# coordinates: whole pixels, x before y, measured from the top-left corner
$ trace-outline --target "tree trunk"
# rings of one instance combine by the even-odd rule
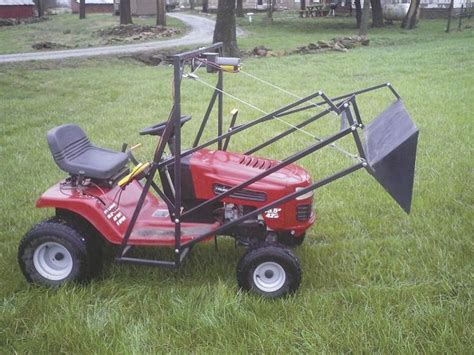
[[[34,3],[36,6],[37,13],[38,17],[43,17],[44,15],[44,11],[43,0],[34,0]]]
[[[244,17],[243,4],[243,0],[237,0],[236,15],[236,17],[240,17],[240,18]]]
[[[447,24],[446,33],[448,33],[450,32],[450,28],[452,16],[453,8],[454,4],[454,0],[451,0],[450,3],[448,15],[448,20]],[[461,16],[460,17],[461,19]]]
[[[134,23],[132,22],[131,13],[130,0],[120,0],[119,10],[120,12],[120,25],[130,24]]]
[[[85,19],[86,17],[86,5],[85,0],[80,0],[79,7],[79,19]]]
[[[366,36],[368,32],[368,23],[370,7],[370,0],[364,0],[360,27],[359,30],[359,36]]]
[[[193,10],[195,9],[195,1],[193,0],[188,1],[190,2],[190,9]]]
[[[272,24],[273,22],[273,0],[267,0],[267,12],[266,10],[267,16],[267,22],[268,24]]]
[[[401,27],[402,28],[407,29],[411,29],[415,28],[417,21],[419,13],[420,0],[412,0],[408,11],[407,14],[402,22]]]
[[[361,24],[362,13],[361,4],[360,0],[355,0],[354,5],[355,3],[356,16],[357,28],[360,28]]]
[[[161,26],[166,26],[166,0],[156,0],[157,8],[156,25]]]
[[[383,15],[382,10],[381,0],[371,0],[372,12],[372,27],[376,27],[381,28],[379,27],[384,27]]]
[[[216,22],[213,39],[213,43],[219,42],[223,42],[223,55],[229,56],[240,57],[240,52],[237,45],[236,34],[235,11],[235,0],[218,0],[218,5]]]
[[[208,0],[203,0],[202,5],[202,12],[207,13],[208,13]]]
[[[300,10],[305,10],[306,8],[306,0],[300,0]]]

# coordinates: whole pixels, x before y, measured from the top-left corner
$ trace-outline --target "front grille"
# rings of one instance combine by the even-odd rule
[[[240,199],[250,200],[251,201],[264,202],[266,199],[266,194],[262,192],[252,191],[253,190],[242,189],[230,194],[229,197]],[[231,189],[231,187],[219,184],[215,184],[213,189],[215,194],[218,195],[223,193]]]
[[[312,206],[313,205],[309,204],[307,205],[301,205],[297,206],[296,213],[296,219],[299,221],[305,221],[309,220],[311,216]]]

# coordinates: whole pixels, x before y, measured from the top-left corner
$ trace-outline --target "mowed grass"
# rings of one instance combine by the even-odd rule
[[[30,24],[24,24],[13,26],[0,27],[0,54],[6,54],[24,52],[31,52],[35,51],[32,47],[33,44],[46,41],[60,44],[74,48],[79,48],[108,45],[108,38],[100,36],[97,32],[102,29],[112,28],[119,25],[119,18],[110,14],[86,14],[86,19],[80,20],[78,14],[64,13],[56,15],[50,15],[47,21]],[[186,31],[186,26],[180,21],[174,18],[167,17],[167,26],[172,27],[179,28],[182,36]],[[153,17],[142,18],[140,17],[133,17],[133,23],[140,25],[155,25],[156,21]],[[168,39],[170,37],[165,37],[157,40]]]
[[[361,171],[316,191],[315,206],[319,219],[309,231],[304,245],[295,251],[302,263],[303,282],[296,296],[273,301],[238,292],[234,269],[244,249],[235,249],[232,240],[223,239],[216,253],[212,243],[197,246],[187,263],[177,272],[137,266],[119,266],[108,260],[102,278],[87,285],[70,285],[54,290],[28,286],[19,270],[16,257],[19,240],[31,226],[54,212],[34,208],[37,196],[65,175],[54,166],[44,135],[53,126],[72,121],[85,129],[96,144],[118,149],[123,142],[145,144],[138,154],[142,160],[150,159],[156,141],[136,134],[140,128],[166,119],[170,108],[172,70],[168,67],[148,67],[132,61],[106,60],[71,61],[59,66],[46,63],[0,67],[0,154],[1,158],[0,189],[2,217],[0,223],[0,352],[142,353],[147,352],[249,353],[326,352],[471,353],[473,340],[473,250],[473,125],[471,115],[474,92],[473,32],[443,34],[444,22],[421,22],[437,30],[428,41],[421,39],[427,30],[419,28],[420,41],[404,41],[416,33],[393,35],[394,46],[373,46],[340,53],[245,60],[243,70],[281,86],[301,96],[321,89],[331,96],[388,81],[399,91],[420,132],[412,215],[406,216],[369,174]],[[289,102],[293,99],[241,74],[225,76],[225,90],[267,111]],[[184,126],[185,142],[191,143],[211,93],[197,82],[184,80],[182,112],[195,118]],[[301,162],[317,178],[353,162],[330,148]],[[241,151],[284,129],[285,125],[275,121],[231,141],[231,150]],[[258,154],[265,156],[282,157],[313,142],[304,134],[298,134]],[[369,121],[393,100],[385,91],[359,98],[365,121]],[[338,129],[338,120],[330,116],[307,131],[322,136]],[[243,105],[227,100],[225,112],[239,106],[241,124],[259,115]],[[200,79],[213,84],[216,77],[199,71]],[[374,43],[391,34],[388,30],[372,37]],[[268,45],[275,47],[280,38],[269,39]],[[342,146],[353,148],[347,141]]]

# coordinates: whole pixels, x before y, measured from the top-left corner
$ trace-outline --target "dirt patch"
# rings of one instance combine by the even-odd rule
[[[34,43],[32,46],[33,49],[38,50],[52,50],[67,49],[72,47],[62,44],[53,42],[45,41],[41,41],[43,42]]]
[[[315,43],[310,43],[305,46],[298,47],[292,50],[286,51],[283,50],[275,51],[262,45],[256,47],[251,50],[242,53],[242,57],[281,57],[294,54],[312,54],[321,53],[327,51],[333,51],[346,52],[350,49],[360,46],[365,46],[369,45],[369,39],[366,37],[353,36],[355,37],[340,37],[325,41],[319,41]],[[151,66],[157,66],[161,64],[172,64],[171,56],[181,52],[177,49],[173,50],[169,50],[151,51],[136,53],[128,55],[120,56],[119,59],[132,59]]]
[[[249,51],[244,53],[244,56],[267,57],[280,57],[293,54],[314,54],[332,50],[333,51],[346,52],[351,49],[361,46],[369,46],[370,41],[367,37],[356,36],[352,37],[338,37],[328,41],[321,40],[314,43],[309,43],[308,45],[299,47],[289,51],[273,51],[272,49],[261,46],[256,47]]]
[[[180,34],[180,30],[172,27],[141,25],[132,24],[128,25],[123,25],[97,31],[97,35],[106,39],[106,44],[121,42],[128,42],[148,40],[153,40],[161,38],[168,38]]]

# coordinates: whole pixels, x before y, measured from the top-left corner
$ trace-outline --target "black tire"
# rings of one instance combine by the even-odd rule
[[[80,235],[86,239],[87,250],[89,257],[89,264],[90,278],[98,277],[102,272],[103,268],[104,254],[104,239],[100,233],[86,220],[81,216],[73,213],[69,211],[61,210],[57,216],[51,218],[47,221],[55,222],[68,225],[79,232]]]
[[[73,281],[81,282],[86,281],[90,278],[91,272],[90,268],[91,264],[90,258],[85,237],[76,229],[56,219],[50,219],[36,225],[24,236],[20,243],[18,254],[18,259],[20,268],[28,282],[52,287],[56,287],[68,282]]]
[[[237,269],[237,279],[239,287],[244,290],[254,292],[268,298],[278,298],[296,292],[301,282],[302,273],[300,263],[297,257],[285,246],[273,243],[264,243],[251,248],[243,255],[238,264]]]

